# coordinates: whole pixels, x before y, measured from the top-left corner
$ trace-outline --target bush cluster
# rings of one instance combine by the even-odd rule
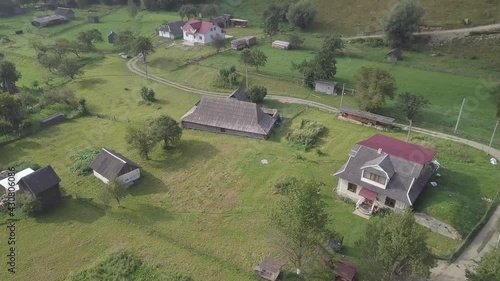
[[[85,149],[81,149],[71,156],[71,159],[74,161],[70,169],[73,173],[75,173],[80,176],[84,176],[89,174],[93,171],[90,167],[90,165],[94,160],[100,150],[97,148],[83,148]]]
[[[289,143],[295,146],[303,147],[306,151],[307,150],[314,146],[320,138],[324,132],[326,128],[320,124],[316,122],[307,120],[302,120],[299,127],[286,135],[286,138]]]

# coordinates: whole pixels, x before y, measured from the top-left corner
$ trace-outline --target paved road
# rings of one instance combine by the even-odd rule
[[[446,36],[450,36],[459,37],[469,35],[470,32],[479,31],[488,31],[500,29],[500,23],[495,24],[485,25],[467,28],[455,29],[442,30],[428,31],[418,32],[414,35],[429,35]],[[363,38],[379,38],[383,37],[383,34],[376,34],[372,35],[360,36],[348,37],[343,38],[349,40]]]
[[[495,225],[498,218],[500,218],[500,205],[490,220],[476,237],[471,244],[453,264],[448,264],[441,262],[437,267],[432,270],[431,280],[436,281],[465,281],[465,268],[474,264],[474,260],[481,257],[491,248],[492,240],[496,241],[495,235],[487,246],[480,254],[476,251],[489,232]],[[455,136],[429,130],[423,128],[413,127],[412,130],[419,133],[464,144],[468,145],[486,152],[500,160],[500,150],[494,149],[489,149],[486,145]],[[265,98],[275,100],[284,103],[290,103],[301,104],[319,109],[331,113],[337,113],[338,109],[334,107],[305,99],[281,96],[269,95]],[[211,96],[227,96],[228,93],[206,91],[190,87],[150,74],[148,74],[149,79],[187,92]],[[130,71],[138,75],[145,77],[147,73],[137,67],[137,57],[128,61],[127,66]],[[399,124],[397,126],[404,127],[407,125]]]

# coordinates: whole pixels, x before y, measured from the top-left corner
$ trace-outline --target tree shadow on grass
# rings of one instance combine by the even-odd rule
[[[100,85],[105,83],[108,81],[102,78],[84,78],[76,81],[75,82],[79,89],[94,89]]]
[[[156,177],[152,174],[142,169],[141,172],[141,177],[137,183],[129,188],[129,194],[133,196],[141,196],[151,194],[165,193],[169,191],[165,183],[160,179]]]
[[[100,218],[105,215],[105,207],[100,205],[96,203],[90,198],[81,198],[77,199],[69,198],[65,198],[59,205],[53,209],[49,211],[45,212],[36,218],[37,223],[55,223],[70,222],[74,221],[82,223],[92,223]]]
[[[181,140],[180,144],[175,149],[166,151],[159,156],[155,156],[156,159],[150,160],[150,165],[156,168],[160,169],[164,172],[170,172],[183,169],[191,165],[196,162],[203,160],[207,160],[215,156],[218,151],[214,146],[206,142],[195,140]]]
[[[174,219],[173,213],[166,208],[164,208],[147,203],[142,203],[140,204],[135,204],[130,206],[130,207],[124,204],[121,211],[119,212],[122,217],[127,220],[137,222],[141,221],[142,222],[146,222],[151,223],[156,222],[160,222]]]

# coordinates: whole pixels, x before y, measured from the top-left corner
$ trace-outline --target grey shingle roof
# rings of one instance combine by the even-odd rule
[[[90,166],[92,169],[101,175],[110,180],[132,171],[141,167],[136,164],[121,154],[109,149],[102,148],[100,152]]]
[[[67,18],[58,14],[54,14],[56,15],[50,15],[37,18],[32,21],[38,22],[42,24],[43,24],[54,21],[61,21],[59,22],[67,21]]]
[[[240,87],[233,91],[233,93],[228,97],[230,98],[234,98],[240,101],[249,101],[248,97],[245,91]]]
[[[361,145],[355,144],[349,154],[350,157],[348,162],[339,169],[335,174],[338,177],[375,192],[408,204],[413,205],[418,196],[434,171],[432,165],[428,166],[423,171],[424,165],[401,158],[387,154],[382,150],[380,155],[378,150]],[[390,179],[385,190],[361,180],[362,170],[368,166],[376,166],[384,170],[390,175]],[[370,169],[369,172],[373,171],[378,174],[376,169]],[[415,184],[411,184],[415,178]]]
[[[158,29],[160,31],[170,32],[171,33],[182,34],[182,28],[185,24],[187,22],[181,21],[178,21],[174,22],[170,22],[163,26]]]
[[[55,14],[60,15],[65,17],[69,14],[74,13],[70,8],[68,8],[58,7],[55,13]]]
[[[188,122],[208,126],[252,133],[268,135],[277,120],[263,112],[261,108],[254,103],[241,101],[231,98],[226,98],[203,96],[199,103],[180,119],[184,122]]]
[[[20,179],[20,183],[21,182],[32,191],[35,196],[60,183],[61,180],[50,165],[38,170]]]

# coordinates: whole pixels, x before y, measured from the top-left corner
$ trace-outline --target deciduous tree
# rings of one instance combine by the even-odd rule
[[[128,0],[127,9],[128,14],[131,18],[135,18],[135,17],[138,13],[138,8],[134,1],[132,0]]]
[[[53,52],[46,52],[42,54],[38,57],[38,59],[39,63],[53,74],[57,74],[58,70],[58,68],[61,62],[61,58],[56,54]]]
[[[182,129],[179,125],[177,121],[170,117],[166,115],[161,115],[155,119],[149,120],[148,124],[148,128],[153,139],[157,142],[163,141],[163,148],[168,149],[172,148],[178,145],[180,141],[182,134]]]
[[[272,37],[278,33],[279,31],[279,24],[280,20],[279,19],[279,15],[276,13],[270,13],[269,15],[264,18],[263,24],[264,26],[263,31],[265,35],[269,36],[271,41],[272,41]]]
[[[413,34],[419,30],[423,23],[422,19],[425,13],[424,9],[417,0],[400,0],[391,9],[388,15],[383,19],[382,23],[386,38],[388,44],[393,47],[409,46],[413,41]]]
[[[141,96],[144,101],[154,102],[156,101],[155,94],[154,90],[152,88],[148,88],[144,86],[142,86],[139,92]]]
[[[327,227],[328,221],[328,216],[325,209],[325,204],[322,199],[317,183],[310,181],[306,182],[302,181],[293,181],[287,189],[287,194],[278,205],[276,210],[272,216],[272,221],[281,233],[284,239],[283,247],[289,259],[297,267],[297,274],[300,274],[305,260],[310,258],[318,243],[325,243],[331,234]]]
[[[66,76],[70,78],[70,79],[74,79],[75,76],[83,74],[82,66],[81,66],[77,60],[72,59],[68,58],[63,58],[65,59],[62,59],[58,67],[58,71],[60,75]]]
[[[291,25],[304,29],[312,24],[316,15],[316,9],[313,3],[308,0],[302,0],[298,2],[290,5],[286,17]]]
[[[151,136],[146,128],[142,127],[128,127],[126,134],[126,141],[130,148],[138,151],[140,156],[145,160],[149,160],[149,152],[153,149],[156,144],[155,140]]]
[[[222,48],[223,49],[226,45],[226,39],[222,36],[218,34],[212,39],[212,45],[216,50],[218,54]]]
[[[193,17],[196,17],[197,13],[197,10],[195,6],[191,4],[184,4],[186,5],[182,5],[179,9],[179,14],[182,20],[183,19],[186,17],[188,19],[189,19]]]
[[[366,272],[369,276],[368,280],[379,281],[388,281],[417,280],[426,279],[430,274],[430,269],[434,264],[434,260],[431,252],[426,243],[426,234],[419,228],[414,219],[412,213],[408,211],[403,214],[397,213],[392,213],[380,219],[372,221],[367,228],[364,235],[357,244],[357,248],[361,251],[363,257],[369,257],[359,265],[364,267]]]
[[[13,95],[6,93],[0,93],[0,119],[3,119],[10,123],[10,124],[13,129],[18,129],[19,125],[25,116],[24,112],[22,109],[22,105],[20,101],[16,99]]]
[[[80,32],[77,37],[77,41],[81,43],[85,48],[88,52],[95,50],[95,46],[94,43],[97,42],[103,42],[103,38],[101,33],[100,31],[96,29],[91,29],[93,30],[83,31],[85,32]]]
[[[0,62],[0,74],[1,90],[4,92],[8,92],[12,94],[16,93],[18,90],[16,86],[16,82],[21,78],[21,74],[16,68],[15,64],[9,61],[5,60],[1,61]]]
[[[134,43],[135,43],[137,39],[131,31],[123,31],[125,32],[121,32],[117,33],[116,41],[115,41],[114,45],[117,46],[120,51],[125,52],[129,52],[133,51],[134,47]]]
[[[297,49],[304,43],[304,39],[299,35],[295,33],[290,34],[290,35],[288,40],[290,44],[290,48],[293,49]]]
[[[422,109],[426,107],[430,104],[429,100],[422,95],[418,93],[414,93],[404,92],[398,96],[398,106],[400,110],[404,113],[410,124],[407,137],[408,142],[414,118],[420,113]]]
[[[116,178],[110,180],[108,184],[106,184],[103,188],[102,195],[101,195],[103,200],[105,204],[109,203],[110,199],[113,199],[117,201],[119,207],[120,205],[121,207],[121,202],[120,200],[126,196],[127,192],[127,186],[123,181],[123,180]]]
[[[250,101],[254,103],[261,103],[265,100],[264,99],[267,94],[267,90],[265,87],[261,86],[253,86],[248,92],[248,96]]]
[[[500,118],[500,85],[499,83],[496,87],[492,88],[490,92],[494,101],[494,102],[496,105],[496,114],[495,114],[497,118]]]
[[[357,94],[356,92],[355,98],[360,108],[364,110],[371,111],[378,109],[386,103],[386,99],[393,99],[396,88],[396,83],[390,72],[386,70],[374,67],[368,67],[362,66],[354,77],[356,84]]]
[[[466,272],[467,281],[481,281],[500,280],[500,248],[498,247],[493,249],[483,257],[481,259],[476,266],[473,271],[467,269]]]

